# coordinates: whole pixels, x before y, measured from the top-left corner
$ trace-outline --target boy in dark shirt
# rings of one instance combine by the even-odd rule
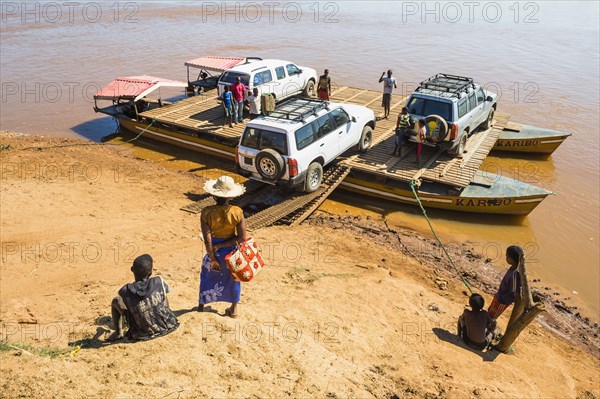
[[[465,309],[463,313],[458,320],[458,334],[467,345],[477,350],[483,350],[490,344],[493,338],[496,325],[495,321],[487,311],[483,310],[484,304],[484,300],[482,296],[478,294],[472,294],[469,300],[469,304],[472,310]]]
[[[144,254],[135,259],[131,268],[135,278],[135,282],[124,285],[118,292],[118,296],[114,298],[111,307],[112,318],[116,331],[109,337],[107,341],[115,341],[124,337],[123,324],[125,318],[129,326],[126,336],[133,340],[149,340],[167,334],[175,330],[179,325],[176,317],[169,308],[166,294],[170,289],[160,276],[151,277],[153,265],[153,261],[150,255]]]
[[[328,69],[324,69],[324,74],[320,76],[317,89],[319,99],[325,100],[329,100],[329,99],[331,92],[331,80],[327,73],[329,73]]]
[[[391,155],[401,155],[401,151],[405,136],[413,123],[412,119],[408,112],[408,107],[403,107],[401,112],[398,116],[397,121],[395,133],[396,134],[395,143],[394,141],[395,147]]]
[[[518,246],[509,246],[506,251],[506,260],[510,267],[505,274],[501,282],[498,292],[496,293],[488,310],[493,319],[496,320],[509,306],[515,302],[516,298],[520,293],[521,286],[520,275],[518,269],[519,262],[523,259],[524,255],[522,248]]]

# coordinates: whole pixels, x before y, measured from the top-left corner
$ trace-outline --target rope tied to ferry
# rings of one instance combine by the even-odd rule
[[[136,140],[152,126],[156,122],[153,118],[149,125],[144,128],[137,136],[132,139],[125,141],[121,143],[83,143],[67,144],[63,144],[45,147],[41,147],[35,146],[16,149],[8,145],[0,147],[0,151],[15,150],[25,151],[26,150],[36,150],[41,151],[47,149],[59,148],[83,146],[91,146],[114,145],[123,145],[127,144]]]
[[[474,294],[473,289],[471,285],[458,269],[452,258],[446,249],[441,240],[438,236],[433,226],[419,197],[415,189],[415,181],[411,179],[410,184],[411,189],[424,216],[427,221],[430,228],[434,236],[447,257],[450,263],[460,278],[471,294]],[[417,186],[419,185],[417,182]]]
[[[152,126],[156,121],[157,120],[153,119],[152,120],[149,125],[145,128],[134,138],[130,140],[124,142],[119,144],[124,144],[129,143],[136,140]]]

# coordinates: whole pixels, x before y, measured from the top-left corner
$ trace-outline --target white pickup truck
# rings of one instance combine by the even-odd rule
[[[244,85],[251,91],[256,87],[259,91],[259,95],[266,93],[271,93],[278,102],[290,97],[302,94],[307,97],[312,97],[315,93],[315,86],[317,79],[317,74],[314,69],[306,67],[300,67],[288,61],[269,59],[253,61],[238,65],[223,72],[218,82],[218,91],[220,96],[223,92],[225,86],[234,84],[238,76]]]

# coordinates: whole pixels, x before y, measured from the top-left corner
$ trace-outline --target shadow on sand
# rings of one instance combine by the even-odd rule
[[[82,349],[97,349],[117,344],[132,344],[139,341],[133,341],[126,338],[111,342],[106,340],[106,337],[112,333],[112,320],[110,316],[102,316],[96,319],[95,324],[98,326],[94,335],[90,338],[85,338],[67,343],[70,346],[78,346]],[[193,308],[176,310],[173,312],[177,318],[191,312],[195,312],[197,308]],[[204,312],[218,313],[217,311],[209,307],[205,307]]]
[[[493,350],[480,351],[472,348],[467,345],[456,335],[446,330],[438,328],[433,328],[432,330],[436,337],[443,341],[453,344],[463,349],[471,352],[481,357],[484,362],[493,362],[498,356],[500,352]]]

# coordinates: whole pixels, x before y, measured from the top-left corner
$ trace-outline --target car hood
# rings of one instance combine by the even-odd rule
[[[375,117],[374,112],[371,110],[363,106],[352,104],[341,104],[341,107],[348,111],[349,115],[357,118],[366,117],[369,119],[374,119]]]

